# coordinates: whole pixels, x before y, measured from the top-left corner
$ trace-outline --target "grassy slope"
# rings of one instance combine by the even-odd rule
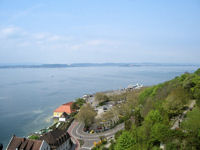
[[[118,137],[115,143],[111,145],[110,150],[114,149],[117,150],[122,148],[127,147],[126,150],[131,149],[159,149],[160,143],[165,143],[167,149],[173,150],[178,149],[199,149],[200,145],[200,106],[200,68],[196,72],[192,73],[186,73],[169,81],[150,87],[145,88],[138,92],[135,97],[134,92],[126,95],[127,102],[119,108],[120,112],[124,112],[124,114],[128,114],[125,118],[126,122],[128,122],[126,127],[126,131],[122,132],[121,136]],[[190,112],[188,114],[184,121],[181,125],[179,130],[171,130],[172,119],[180,115],[187,107],[191,100],[196,100],[197,106]],[[130,122],[129,118],[134,118],[136,121],[140,115],[139,121],[142,122],[137,124],[135,121]],[[132,138],[133,142],[129,144],[130,137]],[[129,110],[134,110],[132,109],[138,110],[133,113]],[[144,119],[140,119],[142,115]],[[193,127],[195,123],[195,128]]]

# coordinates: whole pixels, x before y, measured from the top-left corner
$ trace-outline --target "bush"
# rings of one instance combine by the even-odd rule
[[[200,67],[199,69],[195,71],[195,74],[200,76]]]
[[[166,150],[175,150],[179,149],[179,145],[176,143],[167,143],[166,146]]]
[[[133,146],[135,142],[131,133],[127,131],[124,131],[117,140],[115,147],[115,150],[128,150]]]
[[[39,136],[37,135],[32,135],[28,138],[30,139],[37,140],[39,139]]]
[[[119,131],[115,133],[115,140],[117,140],[121,134],[122,134],[123,130],[119,130]]]
[[[103,93],[96,93],[95,96],[95,101],[96,99],[99,103],[99,105],[103,105],[104,103],[109,101],[109,97]]]
[[[164,109],[164,111],[165,109],[168,114],[171,119],[172,117],[177,115],[181,113],[186,103],[187,105],[188,101],[189,103],[190,97],[187,91],[184,89],[180,87],[176,88],[175,90],[171,91],[171,92],[166,99],[166,100],[163,106]]]
[[[132,126],[132,124],[131,120],[126,120],[125,123],[125,130],[130,130]]]
[[[153,91],[153,87],[148,87],[150,88],[146,88],[139,96],[139,102],[140,104],[144,104],[146,102],[147,98],[149,98]]]
[[[76,100],[72,105],[72,109],[80,109],[81,106],[85,103],[86,103],[84,99],[80,98],[76,99]]]

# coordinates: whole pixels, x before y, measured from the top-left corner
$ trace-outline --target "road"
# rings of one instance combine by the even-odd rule
[[[124,129],[124,125],[123,123],[118,125],[114,128],[104,132],[100,133],[96,134],[98,133],[90,134],[83,131],[84,126],[85,125],[76,121],[72,121],[74,122],[72,123],[68,130],[69,134],[73,137],[76,142],[78,146],[77,149],[85,150],[89,150],[93,147],[93,143],[99,141],[101,136],[107,137],[110,138],[108,137],[113,137],[116,132],[120,130]],[[80,149],[80,142],[79,144],[78,140],[83,140],[84,142],[84,143],[81,147]]]

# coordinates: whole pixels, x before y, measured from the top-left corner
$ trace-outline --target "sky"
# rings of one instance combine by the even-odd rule
[[[0,0],[0,64],[13,63],[83,63],[92,62],[96,63],[113,62],[145,62],[168,63],[200,63],[200,0],[106,0]]]

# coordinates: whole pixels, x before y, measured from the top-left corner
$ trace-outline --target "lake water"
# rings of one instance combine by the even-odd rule
[[[48,126],[52,124],[51,117],[54,109],[62,104],[73,100],[85,94],[91,94],[99,91],[103,91],[124,88],[131,84],[141,83],[144,85],[153,85],[173,78],[185,72],[192,72],[198,68],[198,66],[144,66],[142,67],[94,67],[60,68],[40,68],[30,69],[0,69],[0,143],[4,143],[4,148],[8,144],[9,140],[13,134],[21,137],[26,136],[30,133]]]

